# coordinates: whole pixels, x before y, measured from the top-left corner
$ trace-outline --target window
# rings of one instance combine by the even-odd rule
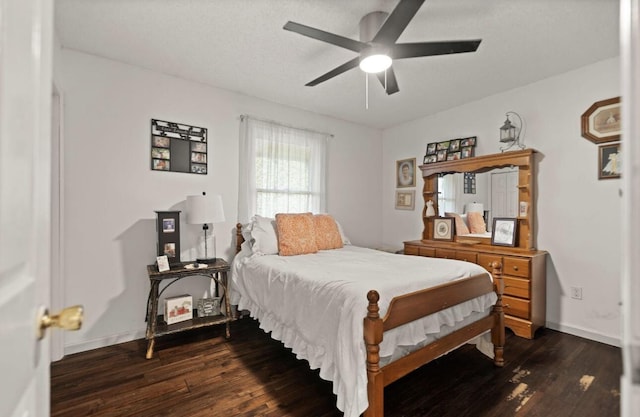
[[[327,140],[329,135],[297,128],[289,127],[276,123],[243,116],[241,127],[240,166],[239,221],[246,222],[255,214],[267,217],[274,217],[277,212],[312,212],[316,213],[325,211],[325,167]]]

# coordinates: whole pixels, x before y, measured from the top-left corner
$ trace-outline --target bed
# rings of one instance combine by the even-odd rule
[[[231,266],[231,304],[249,312],[260,323],[260,327],[293,351],[299,359],[306,359],[312,369],[319,369],[321,378],[332,381],[338,407],[346,417],[382,417],[384,408],[384,387],[424,364],[468,342],[474,342],[482,352],[493,358],[495,365],[503,367],[504,327],[501,296],[500,264],[495,264],[491,275],[478,265],[457,261],[400,255],[344,244],[337,248],[293,256],[283,256],[252,249],[256,245],[246,227],[237,224],[237,254]]]

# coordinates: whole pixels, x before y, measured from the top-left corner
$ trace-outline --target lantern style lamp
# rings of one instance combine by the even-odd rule
[[[523,125],[522,118],[516,113],[512,111],[506,112],[506,120],[503,125],[500,129],[500,142],[508,145],[499,149],[503,152],[509,149],[515,145],[517,145],[520,149],[524,149],[525,145],[520,143],[521,134]],[[513,115],[517,118],[519,122],[519,126],[513,124],[509,119],[509,115]]]

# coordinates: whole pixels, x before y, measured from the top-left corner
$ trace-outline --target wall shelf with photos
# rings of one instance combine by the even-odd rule
[[[427,144],[425,155],[423,159],[423,164],[429,164],[439,162],[463,159],[469,158],[475,156],[475,149],[477,142],[477,137],[472,137],[452,139],[438,142],[434,142]]]
[[[208,170],[207,149],[207,128],[154,119],[151,119],[151,169],[157,171],[181,172],[206,175]]]

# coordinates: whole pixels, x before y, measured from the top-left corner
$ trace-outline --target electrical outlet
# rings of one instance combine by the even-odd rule
[[[582,300],[582,287],[572,287],[570,288],[571,292],[571,298],[573,299]]]

